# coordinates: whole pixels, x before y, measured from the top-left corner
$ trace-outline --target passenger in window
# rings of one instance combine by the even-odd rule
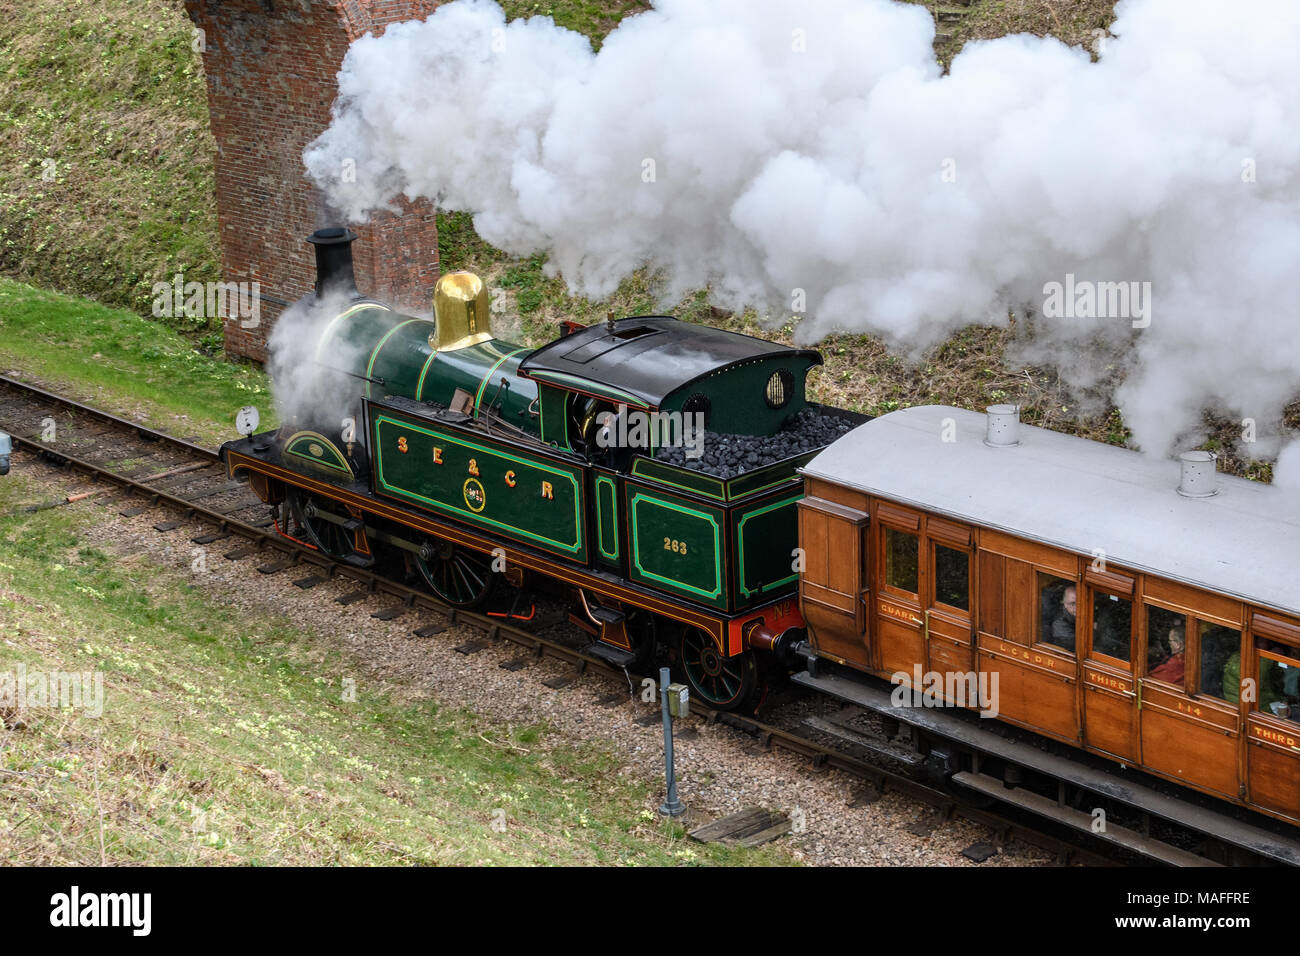
[[[1071,652],[1075,651],[1077,602],[1077,588],[1073,585],[1068,585],[1062,593],[1061,610],[1052,622],[1050,632],[1049,642]]]
[[[1284,663],[1260,656],[1259,661],[1259,671],[1260,681],[1258,710],[1285,718],[1293,718],[1293,713],[1290,700],[1286,697],[1285,686],[1288,674],[1293,668]],[[1260,640],[1257,645],[1259,650],[1284,655],[1294,654],[1292,650],[1282,643]]]
[[[1284,717],[1291,717],[1292,710],[1285,696],[1284,687],[1288,666],[1260,656],[1258,671],[1260,678],[1257,690],[1257,700],[1254,709]],[[1223,698],[1230,703],[1239,703],[1241,686],[1241,666],[1240,653],[1233,653],[1225,664],[1223,680]],[[1258,651],[1292,653],[1283,644],[1257,638],[1256,645]]]
[[[1222,690],[1223,700],[1235,704],[1240,701],[1240,652],[1234,652],[1228,659],[1224,666]]]
[[[1169,631],[1168,636],[1170,654],[1160,665],[1151,670],[1149,676],[1154,679],[1160,680],[1179,685],[1183,684],[1185,671],[1185,636],[1183,628],[1175,627]]]
[[[1200,693],[1224,699],[1225,672],[1229,661],[1233,660],[1233,666],[1239,669],[1239,657],[1241,636],[1238,630],[1202,621],[1200,625],[1199,646],[1200,656]]]

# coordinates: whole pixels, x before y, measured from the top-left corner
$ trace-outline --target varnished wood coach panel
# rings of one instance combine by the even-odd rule
[[[863,540],[868,520],[866,513],[826,498],[806,497],[798,503],[800,546],[804,549],[805,569],[800,578],[801,607],[813,646],[821,655],[864,669],[870,666],[868,646],[865,638],[866,620],[863,598]]]
[[[1236,712],[1201,701],[1189,701],[1185,697],[1145,681],[1142,690],[1141,729],[1142,763],[1154,771],[1187,783],[1198,785],[1230,798],[1238,796],[1237,752],[1240,744]]]
[[[998,674],[999,718],[1031,728],[1077,745],[1078,741],[1074,663],[1045,651],[1032,650],[992,636],[981,635],[978,657],[980,671]]]

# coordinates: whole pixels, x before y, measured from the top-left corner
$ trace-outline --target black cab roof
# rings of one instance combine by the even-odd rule
[[[580,329],[537,349],[520,364],[519,373],[527,377],[564,388],[593,393],[657,409],[667,396],[688,384],[730,366],[759,359],[800,356],[819,366],[823,360],[816,350],[789,348],[755,337],[686,322],[667,316],[633,316]]]

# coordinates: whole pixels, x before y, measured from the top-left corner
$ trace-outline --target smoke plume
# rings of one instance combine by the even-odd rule
[[[344,429],[346,419],[351,419],[357,432],[365,432],[360,417],[359,396],[364,393],[364,382],[346,373],[364,370],[367,356],[360,347],[348,345],[346,340],[335,336],[323,352],[319,350],[319,343],[331,320],[354,303],[346,293],[334,292],[319,298],[311,294],[306,295],[283,313],[272,328],[267,345],[267,368],[280,421],[292,430],[309,429],[333,435]]]
[[[1249,419],[1277,451],[1283,407],[1300,391],[1300,297],[1295,280],[1300,234],[1300,5],[1290,0],[1120,0],[1111,33],[1091,52],[1048,38],[1013,36],[967,45],[944,74],[932,51],[933,23],[923,7],[880,0],[656,0],[653,10],[624,20],[595,54],[586,39],[542,17],[509,22],[491,0],[455,0],[424,21],[398,24],[354,43],[343,64],[332,125],[304,154],[310,174],[335,206],[356,222],[403,194],[472,213],[482,238],[516,255],[544,252],[575,293],[605,297],[629,271],[646,265],[664,277],[666,301],[704,285],[721,308],[756,307],[775,319],[797,318],[796,338],[808,344],[834,331],[869,332],[913,356],[971,322],[1006,324],[1008,309],[1034,314],[1034,349],[1080,387],[1123,373],[1116,399],[1140,447],[1159,454],[1194,432],[1205,407]],[[1047,286],[1095,289],[1092,299],[1051,300]]]

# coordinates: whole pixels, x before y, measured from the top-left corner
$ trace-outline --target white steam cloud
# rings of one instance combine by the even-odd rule
[[[344,63],[332,125],[305,153],[307,168],[332,205],[357,222],[403,193],[472,212],[479,235],[513,254],[544,252],[574,291],[601,298],[637,266],[661,271],[666,300],[707,284],[715,304],[789,317],[801,292],[807,306],[795,333],[805,343],[836,330],[870,332],[913,354],[972,322],[1005,323],[1007,308],[1038,311],[1033,348],[1081,387],[1123,372],[1117,399],[1140,447],[1159,453],[1194,431],[1205,407],[1251,419],[1276,449],[1282,410],[1300,389],[1300,5],[1290,0],[1120,0],[1112,36],[1099,40],[1099,59],[1055,40],[1016,36],[968,45],[944,75],[932,52],[933,22],[920,6],[878,0],[654,0],[654,10],[624,20],[594,55],[587,40],[542,18],[510,22],[490,0],[456,0],[422,22],[398,24],[354,43]],[[1046,282],[1151,284],[1145,314],[1095,314],[1082,299],[1062,316],[1044,315]]]
[[[292,429],[322,430],[327,434],[336,434],[343,429],[345,419],[351,418],[358,434],[364,433],[364,424],[360,420],[359,396],[364,393],[364,382],[346,373],[364,370],[367,354],[363,348],[351,346],[335,337],[327,354],[317,355],[319,340],[333,319],[355,302],[346,293],[336,292],[319,298],[309,293],[280,315],[271,331],[267,345],[267,368],[272,385],[272,391],[280,421]]]
[[[1279,454],[1274,470],[1273,483],[1278,486],[1291,489],[1300,492],[1300,441],[1292,441]]]

